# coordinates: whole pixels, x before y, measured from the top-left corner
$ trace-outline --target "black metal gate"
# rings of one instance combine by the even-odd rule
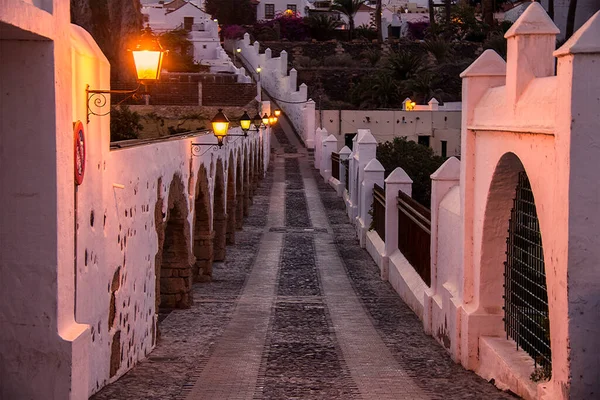
[[[526,172],[520,172],[509,223],[505,268],[505,308],[505,328],[507,336],[511,338],[534,359],[535,364],[550,370],[551,366],[551,356],[547,290],[542,241],[533,193]]]

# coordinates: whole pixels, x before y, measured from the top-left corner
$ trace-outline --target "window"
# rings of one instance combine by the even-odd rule
[[[184,28],[186,31],[190,31],[192,30],[192,26],[194,21],[194,17],[184,17]]]
[[[294,4],[288,4],[287,7],[288,10],[290,10],[295,13],[297,12],[297,6]]]
[[[207,45],[203,45],[203,49],[207,49]]]
[[[418,136],[418,144],[425,145],[423,146],[429,147],[430,143],[430,137],[428,136]]]
[[[274,4],[265,4],[265,19],[273,19],[275,14],[275,8]]]
[[[445,158],[447,157],[447,141],[441,141],[441,156]]]

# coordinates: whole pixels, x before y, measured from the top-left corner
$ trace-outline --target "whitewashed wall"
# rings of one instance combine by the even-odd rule
[[[194,212],[194,190],[200,166],[204,164],[209,176],[209,195],[213,197],[213,178],[219,157],[227,169],[230,155],[253,143],[264,146],[264,170],[268,168],[270,142],[268,133],[263,130],[224,144],[222,149],[198,157],[192,156],[191,142],[205,142],[204,150],[217,142],[213,135],[177,138],[111,151],[109,147],[110,116],[91,116],[88,124],[85,88],[109,89],[110,66],[91,36],[81,28],[70,24],[68,1],[44,2],[44,10],[31,3],[12,0],[0,4],[0,21],[12,34],[0,43],[1,70],[0,83],[20,85],[2,93],[0,129],[2,170],[15,172],[0,177],[0,197],[3,206],[0,247],[13,250],[0,260],[0,281],[8,283],[0,295],[7,306],[0,311],[0,354],[0,398],[21,398],[86,399],[109,382],[120,377],[153,349],[156,317],[154,286],[156,281],[154,262],[158,246],[155,212],[159,191],[164,199],[160,209],[165,210],[170,183],[174,175],[181,176],[190,228]],[[77,120],[83,122],[86,141],[86,169],[83,183],[76,187],[74,182],[73,125]],[[111,347],[115,342],[115,332],[120,332],[119,347],[124,351],[114,375],[110,376]],[[109,327],[111,296],[115,282],[114,325]],[[109,111],[106,105],[97,112]],[[225,192],[228,176],[225,172]]]
[[[261,86],[272,96],[272,100],[278,105],[285,114],[308,148],[315,148],[315,102],[307,97],[307,88],[306,84],[297,85],[297,72],[293,69],[288,72],[287,67],[287,52],[282,51],[279,57],[272,58],[270,49],[266,49],[265,53],[259,54],[260,43],[256,42],[250,44],[249,34],[245,33],[243,40],[237,42],[236,46],[241,49],[241,59],[249,69],[255,80],[260,81]],[[260,76],[255,72],[259,65],[261,69]]]
[[[375,110],[316,110],[316,116],[317,126],[323,126],[329,133],[338,137],[338,147],[344,147],[344,135],[348,133],[355,133],[359,129],[369,129],[379,143],[393,140],[394,137],[407,137],[408,140],[417,141],[419,136],[430,136],[430,146],[437,155],[441,154],[441,141],[447,141],[447,156],[455,156],[460,155],[460,135],[461,111],[446,111],[442,110],[432,111]]]

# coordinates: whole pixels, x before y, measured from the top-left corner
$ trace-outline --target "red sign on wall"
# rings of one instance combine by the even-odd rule
[[[75,184],[80,185],[83,181],[85,171],[86,151],[85,144],[84,129],[83,125],[81,121],[77,121],[74,125],[74,156]]]

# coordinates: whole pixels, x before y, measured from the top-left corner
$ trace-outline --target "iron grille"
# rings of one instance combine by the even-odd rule
[[[505,316],[504,320],[507,336],[513,339],[516,343],[534,359],[535,364],[550,369],[551,365],[551,357],[548,304],[545,269],[541,234],[534,199],[529,180],[525,172],[520,172],[509,223],[505,268],[505,308]]]
[[[373,225],[374,229],[378,234],[381,239],[385,242],[385,205],[386,201],[385,196],[385,188],[378,185],[379,184],[374,184],[373,193]]]
[[[339,171],[340,173],[340,161],[339,154],[334,152],[333,151],[331,155],[332,167],[332,177],[338,180],[339,181],[340,176]]]
[[[342,161],[345,173],[345,187],[349,194],[350,191],[349,188],[349,160],[347,159]]]

